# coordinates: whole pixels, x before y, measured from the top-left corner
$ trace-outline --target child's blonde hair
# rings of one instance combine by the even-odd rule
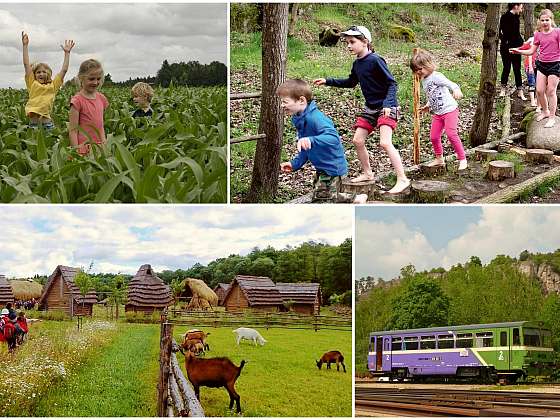
[[[549,17],[551,21],[551,27],[556,27],[555,21],[554,20],[554,16],[553,12],[549,9],[542,9],[539,15],[539,21],[542,16],[545,15]]]
[[[412,71],[416,72],[424,68],[425,68],[432,72],[436,70],[437,66],[432,55],[427,51],[422,49],[418,49],[413,55],[411,59],[409,64]]]
[[[131,89],[132,93],[134,96],[138,96],[146,98],[147,102],[151,102],[152,98],[153,98],[154,92],[153,88],[148,84],[144,82],[137,82]]]
[[[104,77],[104,73],[103,68],[100,62],[94,59],[89,59],[83,62],[82,62],[79,68],[78,74],[77,76],[78,80],[78,84],[81,89],[82,85],[82,80],[87,74],[93,70],[101,70],[101,82],[99,86],[100,87],[102,86]]]
[[[52,70],[48,64],[40,62],[39,62],[31,64],[31,68],[33,73],[33,75],[36,80],[35,74],[40,68],[44,68],[48,74],[48,78],[46,83],[51,83],[52,81]]]
[[[307,82],[300,79],[288,79],[277,88],[276,93],[277,95],[285,97],[289,97],[297,101],[300,97],[305,97],[308,103],[313,99],[313,94]]]

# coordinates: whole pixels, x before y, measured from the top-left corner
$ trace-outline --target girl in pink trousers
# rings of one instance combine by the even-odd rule
[[[422,79],[422,85],[427,97],[428,103],[422,108],[422,112],[427,112],[428,110],[432,112],[432,121],[430,137],[435,155],[435,160],[429,164],[434,165],[444,165],[443,150],[441,139],[442,134],[444,130],[457,156],[459,163],[458,170],[462,171],[467,168],[467,162],[463,146],[459,137],[457,128],[459,113],[457,100],[463,97],[460,87],[445,77],[442,73],[435,71],[437,67],[431,54],[419,48],[410,61],[410,69]]]

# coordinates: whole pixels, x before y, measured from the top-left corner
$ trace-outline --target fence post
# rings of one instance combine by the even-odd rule
[[[318,316],[316,315],[314,315],[314,329],[316,333],[318,330]]]
[[[158,417],[167,417],[168,393],[170,366],[170,362],[172,347],[172,324],[167,322],[166,315],[162,314],[162,321],[160,333],[160,365],[158,387],[158,394],[157,413]]]

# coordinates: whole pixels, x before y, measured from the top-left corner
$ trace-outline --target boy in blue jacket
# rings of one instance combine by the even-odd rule
[[[357,195],[340,192],[341,177],[347,174],[347,164],[342,143],[332,121],[319,110],[316,103],[312,98],[312,92],[309,86],[305,81],[298,79],[291,79],[278,86],[277,93],[281,99],[281,106],[288,115],[292,115],[292,121],[297,131],[297,145],[298,155],[289,162],[281,162],[281,171],[286,172],[297,171],[309,160],[316,169],[312,202],[345,202],[366,203],[367,195],[363,194]]]

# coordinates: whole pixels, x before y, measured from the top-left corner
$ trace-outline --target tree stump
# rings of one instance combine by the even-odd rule
[[[437,165],[438,164],[434,164],[430,163],[422,163],[419,165],[422,175],[428,177],[432,177],[440,175],[445,175],[447,169],[445,164],[446,163]]]
[[[488,170],[486,176],[486,178],[492,181],[498,181],[515,177],[514,169],[514,165],[512,162],[501,160],[497,160],[489,162]]]
[[[508,153],[512,146],[510,144],[504,143],[499,143],[496,147],[497,152],[500,153]]]
[[[367,194],[368,200],[373,199],[375,192],[377,189],[374,180],[358,182],[351,182],[351,178],[343,178],[341,185],[341,192],[346,193],[363,194]]]
[[[493,160],[498,153],[496,150],[489,149],[475,148],[475,160],[480,161],[488,161]]]
[[[544,149],[526,149],[525,159],[526,161],[536,163],[542,163],[551,164],[554,158],[554,154],[552,151]]]
[[[419,181],[413,181],[411,185],[412,196],[414,201],[420,203],[442,203],[447,201],[451,190],[451,187],[449,183],[440,181],[423,180]]]

